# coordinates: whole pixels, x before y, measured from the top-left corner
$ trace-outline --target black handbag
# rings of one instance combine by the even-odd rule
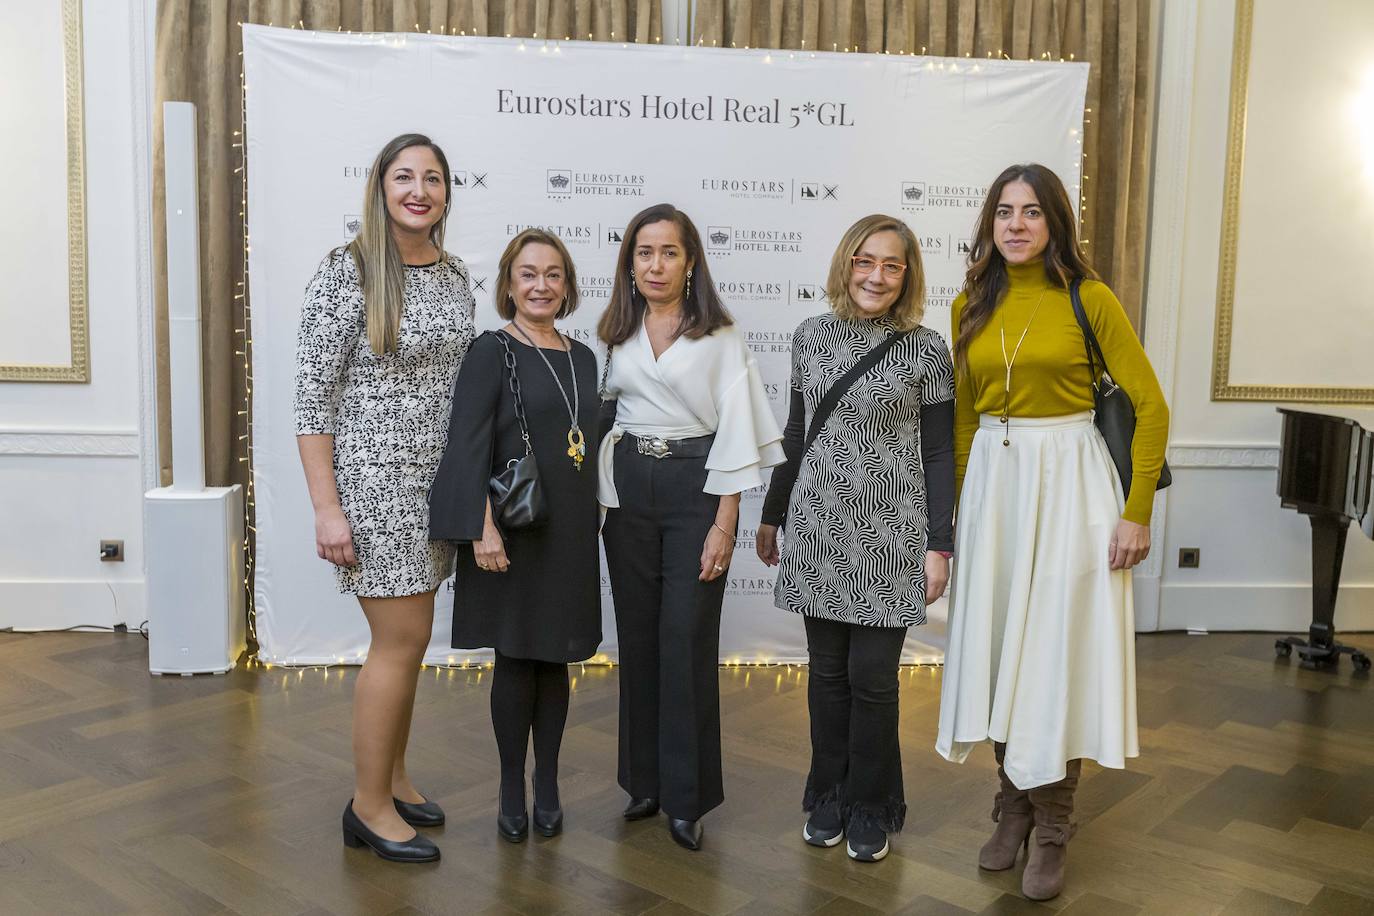
[[[1074,279],[1070,285],[1070,296],[1076,319],[1083,334],[1092,385],[1095,412],[1094,421],[1105,442],[1122,484],[1124,493],[1129,494],[1133,476],[1131,450],[1136,424],[1135,408],[1126,392],[1115,383],[1111,376],[1099,343],[1088,321],[1080,296],[1081,279]],[[1167,460],[1162,466],[1156,489],[1164,489],[1173,482]],[[1100,380],[1097,369],[1098,364],[1102,369]]]
[[[547,521],[547,509],[536,461],[531,444],[527,419],[525,414],[514,354],[504,334],[497,331],[496,336],[505,351],[505,364],[525,451],[524,455],[508,461],[505,470],[491,477],[489,487],[493,518],[501,530],[506,531],[538,527]]]

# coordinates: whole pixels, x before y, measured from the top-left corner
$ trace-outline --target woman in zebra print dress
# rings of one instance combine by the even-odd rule
[[[793,335],[790,417],[783,437],[787,461],[773,473],[757,538],[758,556],[769,565],[780,564],[774,603],[804,616],[810,663],[808,702],[811,719],[812,761],[802,806],[810,815],[802,836],[811,845],[831,847],[848,835],[848,855],[860,861],[877,861],[888,853],[888,833],[901,830],[905,813],[898,734],[898,665],[908,626],[925,623],[925,607],[944,593],[953,541],[953,369],[947,345],[937,332],[923,326],[924,279],[918,241],[902,220],[875,214],[859,221],[847,231],[832,259],[827,290],[833,312],[805,320]],[[804,437],[825,394],[870,351],[892,335],[902,335],[872,368],[861,374],[841,396],[808,449]],[[777,533],[786,522],[786,540],[779,552]]]

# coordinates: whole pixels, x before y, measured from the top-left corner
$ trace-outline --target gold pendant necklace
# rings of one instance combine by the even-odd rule
[[[1010,447],[1009,432],[1010,394],[1012,382],[1012,374],[1013,366],[1023,343],[1043,301],[1047,289],[1042,292],[1018,341],[1009,358],[1006,346],[1005,311],[1004,307],[1000,315],[1001,329],[1001,348],[1006,370],[1005,380],[1004,407],[1000,420],[1004,428],[1004,438],[1002,444],[1006,447]]]
[[[564,341],[560,334],[560,343],[566,343],[571,376],[572,396],[571,401],[558,376],[549,360],[520,323],[513,320],[510,322],[526,340],[547,366],[560,393],[570,416],[570,426],[567,436],[569,446],[566,453],[572,460],[575,470],[580,471],[586,455],[585,438],[579,426],[580,397],[577,385],[577,374],[573,357],[571,340]]]

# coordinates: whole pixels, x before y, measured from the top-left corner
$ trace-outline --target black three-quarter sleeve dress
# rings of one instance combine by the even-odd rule
[[[494,648],[505,656],[553,662],[581,661],[593,656],[601,641],[600,569],[598,535],[597,473],[592,453],[576,471],[568,451],[569,411],[545,363],[534,348],[501,331],[480,335],[469,350],[455,385],[448,441],[430,496],[430,536],[458,543],[451,645],[457,648]],[[496,335],[501,333],[514,354],[535,458],[548,510],[548,521],[541,527],[503,532],[510,569],[503,573],[477,568],[470,542],[482,539],[489,478],[525,452],[505,364],[505,351]],[[600,406],[598,369],[592,350],[574,341],[579,423],[589,444],[593,441]],[[567,353],[545,348],[544,353],[571,401],[573,380]]]

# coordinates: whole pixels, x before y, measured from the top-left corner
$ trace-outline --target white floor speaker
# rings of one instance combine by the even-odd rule
[[[151,490],[145,496],[149,661],[149,670],[154,674],[224,673],[233,668],[246,646],[242,487],[237,486],[189,491],[170,487]]]

